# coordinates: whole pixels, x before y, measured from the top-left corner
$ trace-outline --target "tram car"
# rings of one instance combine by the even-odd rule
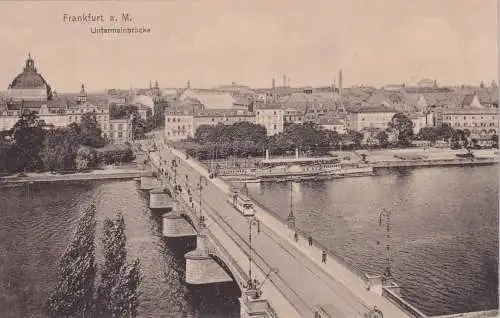
[[[237,188],[233,187],[232,187],[229,193],[228,200],[231,205],[241,213],[245,216],[251,216],[255,215],[254,205],[250,198],[240,192]]]

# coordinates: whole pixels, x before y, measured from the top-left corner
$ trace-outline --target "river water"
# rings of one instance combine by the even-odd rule
[[[379,171],[378,176],[340,179],[327,182],[315,182],[293,183],[292,205],[298,227],[311,233],[315,239],[368,273],[382,273],[386,265],[386,222],[379,226],[380,210],[385,208],[391,211],[390,231],[391,269],[396,282],[403,288],[402,293],[405,299],[428,315],[447,314],[498,308],[498,203],[498,165],[482,167],[458,167]],[[290,185],[285,183],[249,184],[249,194],[284,219],[290,210]]]
[[[471,168],[433,168],[402,171],[382,171],[379,176],[293,184],[293,204],[298,226],[302,229],[314,233],[313,237],[368,272],[376,273],[385,267],[384,236],[378,222],[380,207],[392,209],[391,227],[392,271],[396,281],[402,286],[405,298],[429,315],[497,308],[498,304],[498,166]],[[93,201],[97,206],[98,231],[97,254],[98,262],[102,261],[100,238],[103,220],[121,210],[126,223],[128,259],[140,258],[143,272],[139,313],[141,317],[239,317],[238,290],[234,285],[219,286],[193,291],[183,284],[185,263],[182,256],[190,248],[184,244],[168,244],[161,236],[161,219],[148,210],[148,197],[140,191],[134,181],[36,184],[19,188],[0,188],[0,285],[0,317],[44,317],[43,306],[49,292],[56,282],[58,261],[73,234],[80,211]],[[250,194],[285,219],[289,209],[289,184],[281,183],[249,184]]]

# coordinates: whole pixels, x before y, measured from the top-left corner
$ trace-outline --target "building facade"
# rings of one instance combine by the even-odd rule
[[[319,119],[319,124],[323,129],[337,132],[339,134],[346,134],[346,127],[345,123],[341,120],[336,118],[332,118],[324,117]]]
[[[498,110],[496,109],[482,108],[484,109],[476,108],[456,108],[454,109],[447,109],[442,112],[442,123],[451,127],[454,129],[468,130],[471,134],[471,138],[490,138],[494,135],[498,135],[499,127],[499,123]]]
[[[398,112],[394,109],[387,107],[379,106],[377,107],[362,107],[355,110],[350,113],[347,124],[348,129],[357,131],[361,132],[367,128],[371,129],[376,128],[384,130],[384,129],[388,128],[388,123],[392,120],[393,116]]]
[[[83,83],[79,94],[73,102],[67,99],[55,98],[50,86],[45,80],[42,75],[38,73],[31,55],[29,55],[22,73],[16,76],[8,88],[5,101],[0,107],[0,130],[10,130],[15,124],[23,113],[30,112],[34,112],[50,127],[65,127],[72,123],[79,123],[83,114],[90,112],[94,114],[104,136],[109,135],[110,124],[109,123],[109,108],[105,105],[95,105],[90,103],[87,99],[87,95]]]
[[[255,117],[253,113],[245,110],[225,109],[208,109],[198,111],[188,110],[180,110],[166,112],[165,119],[165,129],[164,133],[166,138],[170,140],[181,140],[194,137],[197,129],[203,125],[215,126],[219,124],[230,125],[240,122],[244,122],[255,123]]]
[[[284,111],[279,104],[269,103],[271,104],[265,104],[261,106],[255,110],[255,123],[266,127],[267,135],[270,136],[283,132],[284,115]]]
[[[109,129],[107,132],[108,141],[114,144],[124,144],[132,141],[132,121],[129,119],[114,119],[109,121]]]

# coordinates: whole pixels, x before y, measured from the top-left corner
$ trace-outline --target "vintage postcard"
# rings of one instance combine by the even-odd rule
[[[180,0],[146,1],[0,1],[0,41],[2,45],[0,81],[0,317],[246,317],[313,318],[498,317],[499,198],[498,140],[499,128],[499,28],[500,0]]]

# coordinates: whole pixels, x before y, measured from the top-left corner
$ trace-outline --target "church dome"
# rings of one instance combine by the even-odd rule
[[[34,66],[34,62],[30,55],[29,55],[22,73],[21,73],[15,77],[10,86],[10,88],[15,89],[33,89],[48,88],[49,86],[43,78],[37,71],[37,70]]]

